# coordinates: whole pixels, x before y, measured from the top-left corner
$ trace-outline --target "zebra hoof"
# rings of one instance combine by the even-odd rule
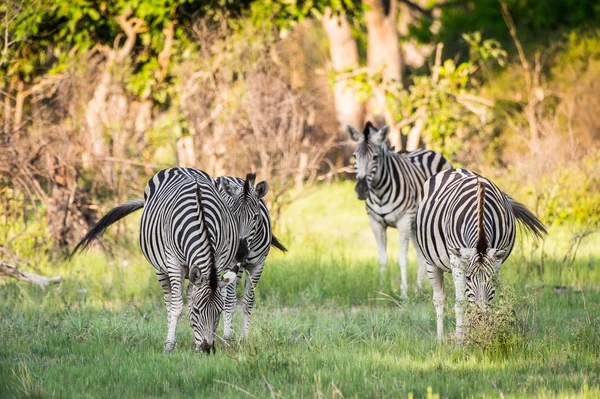
[[[176,344],[175,342],[167,342],[165,345],[165,351],[166,353],[170,353],[174,351]]]

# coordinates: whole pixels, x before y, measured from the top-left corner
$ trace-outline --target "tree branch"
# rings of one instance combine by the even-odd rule
[[[61,276],[50,277],[50,278],[32,273],[23,271],[19,269],[16,265],[0,260],[0,275],[2,275],[10,277],[33,284],[37,285],[43,289],[44,289],[50,284],[56,284],[63,280]]]
[[[132,9],[127,9],[124,13],[117,17],[116,19],[122,29],[125,33],[127,37],[124,44],[118,51],[116,57],[116,62],[121,62],[129,55],[133,48],[138,34],[144,30],[144,21],[141,19],[136,17],[128,19],[133,12]]]

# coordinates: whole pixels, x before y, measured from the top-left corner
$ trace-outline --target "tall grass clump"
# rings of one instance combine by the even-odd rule
[[[505,283],[499,283],[497,289],[498,294],[495,300],[487,307],[482,307],[470,304],[467,311],[467,319],[469,323],[465,341],[468,349],[502,358],[508,357],[512,353],[525,346],[527,338],[527,324],[518,319],[518,306],[524,302],[518,299],[513,287]]]

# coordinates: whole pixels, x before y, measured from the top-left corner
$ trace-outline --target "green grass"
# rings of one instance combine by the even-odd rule
[[[376,248],[362,204],[354,198],[351,184],[343,183],[318,189],[289,208],[277,228],[278,235],[291,251],[286,255],[273,251],[258,287],[258,299],[251,336],[245,342],[219,343],[217,355],[208,357],[193,351],[190,327],[184,317],[178,328],[178,347],[172,355],[162,352],[167,325],[161,290],[152,269],[140,254],[134,231],[117,245],[113,237],[107,241],[115,256],[109,257],[98,248],[69,262],[51,262],[40,255],[36,267],[41,273],[63,275],[64,283],[45,292],[21,283],[7,282],[0,286],[0,397],[139,397],[143,396],[204,397],[408,397],[411,392],[415,397],[532,397],[600,397],[600,283],[598,234],[587,238],[578,249],[573,261],[566,255],[578,228],[554,227],[544,245],[536,247],[528,240],[520,241],[509,260],[502,266],[499,305],[507,301],[514,316],[507,339],[484,349],[475,345],[455,346],[451,339],[440,345],[435,341],[435,323],[429,283],[424,294],[413,294],[405,301],[396,300],[400,282],[396,259],[397,233],[391,232],[389,240],[390,260],[387,283],[379,289]],[[448,275],[447,284],[449,301],[446,313],[446,335],[449,339],[454,330],[453,289]],[[409,274],[410,289],[414,287],[416,267],[412,250]],[[236,313],[235,327],[238,332],[242,322]]]

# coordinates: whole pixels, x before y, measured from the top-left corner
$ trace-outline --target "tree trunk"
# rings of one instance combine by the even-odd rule
[[[14,78],[10,84],[5,86],[6,91],[7,92],[3,94],[4,98],[4,117],[3,124],[4,134],[8,135],[12,134],[12,128],[11,124],[13,113],[12,105],[11,102],[11,98],[14,86]]]
[[[359,63],[358,48],[345,15],[334,15],[330,9],[327,9],[323,19],[323,25],[328,37],[330,49],[330,55],[333,69],[336,72],[358,67]],[[339,124],[338,137],[340,142],[344,144],[342,148],[342,157],[344,162],[351,157],[352,147],[347,144],[348,139],[346,125],[351,125],[361,131],[362,127],[364,110],[364,105],[358,100],[354,89],[349,86],[348,81],[344,80],[335,81],[334,88],[334,99],[336,114]]]
[[[24,104],[26,96],[23,81],[19,80],[17,84],[17,91],[15,103],[14,118],[13,127],[13,131],[18,136],[21,126],[23,111]]]
[[[417,119],[414,125],[410,130],[408,134],[406,148],[407,151],[413,151],[419,148],[419,146],[422,130],[424,126],[424,121],[422,117]]]
[[[108,91],[112,81],[110,69],[112,63],[108,63],[103,70],[99,81],[94,91],[93,97],[87,104],[85,110],[85,114],[89,135],[89,150],[92,157],[103,157],[107,156],[106,145],[103,138],[104,128],[102,118],[102,114],[106,108],[106,99],[108,95]],[[92,165],[85,165],[86,168]]]
[[[410,33],[409,31],[410,27],[422,14],[420,11],[416,10],[405,2],[399,1],[399,8],[398,31],[402,39],[401,44],[402,58],[405,65],[415,68],[421,68],[434,50],[434,45],[428,44],[418,43],[416,39],[409,37]],[[441,26],[440,20],[442,11],[439,6],[435,6],[440,1],[422,0],[416,0],[412,2],[421,8],[430,10],[430,15],[433,20],[429,30],[436,35],[439,31]]]
[[[363,0],[363,3],[369,7],[365,13],[365,18],[368,32],[367,51],[367,65],[373,70],[382,70],[383,78],[388,81],[398,80],[402,80],[403,65],[399,42],[397,27],[396,26],[398,14],[398,9],[397,2],[391,0],[388,13],[386,16],[381,0]]]
[[[196,154],[195,147],[194,136],[189,135],[184,137],[179,138],[176,143],[177,165],[184,167],[196,167]]]
[[[397,28],[398,6],[396,1],[389,1],[389,7],[384,7],[382,0],[362,0],[367,7],[365,18],[368,32],[367,51],[367,64],[371,72],[381,72],[384,82],[383,87],[388,83],[401,81],[404,67],[400,47]],[[373,120],[376,125],[381,125],[386,123],[391,125],[391,130],[389,136],[390,143],[398,149],[401,147],[400,131],[395,128],[395,120],[386,103],[385,92],[381,89],[375,88],[373,99],[369,102],[367,114],[369,119]]]

